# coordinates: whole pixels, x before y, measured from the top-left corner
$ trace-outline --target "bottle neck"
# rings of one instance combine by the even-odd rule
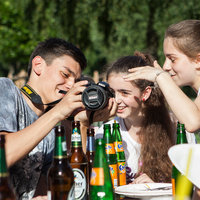
[[[87,152],[94,152],[95,150],[95,141],[94,136],[88,136],[87,139]]]
[[[82,147],[72,147],[71,149],[71,153],[75,153],[74,152],[76,153],[83,152],[83,151]]]
[[[54,158],[59,159],[67,158],[67,150],[65,137],[60,135],[57,135],[56,138],[55,143]]]
[[[186,133],[185,129],[184,124],[182,124],[178,123],[177,126],[177,140],[176,144],[179,144],[188,143],[187,140]]]
[[[5,149],[4,144],[0,144],[0,177],[7,177],[8,175],[7,164],[6,164]]]
[[[105,142],[106,143],[112,143],[111,133],[110,129],[106,128],[105,130],[104,128],[104,137],[103,135]]]
[[[122,138],[119,130],[116,130],[117,139],[118,141],[122,141]]]

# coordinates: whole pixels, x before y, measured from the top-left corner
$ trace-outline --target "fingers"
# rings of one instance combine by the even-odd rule
[[[155,68],[158,69],[162,70],[161,66],[158,64],[157,60],[155,60],[154,63],[153,63]]]
[[[131,72],[135,72],[139,69],[141,69],[150,68],[148,67],[153,68],[150,66],[143,66],[145,67],[140,67],[132,68],[127,71]],[[156,59],[153,64],[155,68],[160,69],[162,69],[160,65],[158,63]]]
[[[141,175],[132,182],[132,184],[136,184],[147,183],[153,183],[153,181],[148,175],[144,174]]]
[[[81,81],[76,83],[75,83],[73,87],[69,90],[65,96],[69,95],[71,93],[75,94],[79,94],[82,93],[85,89],[86,87],[86,83],[87,85],[88,81]]]
[[[31,199],[33,200],[47,200],[47,196],[38,196],[33,198]]]
[[[89,127],[90,126],[89,121],[90,111],[84,110],[78,113],[74,116],[75,121],[80,121],[84,126]]]
[[[63,98],[54,108],[54,111],[56,108],[56,111],[62,120],[70,116],[72,113],[73,112],[78,109],[84,109],[85,107],[82,102],[82,94],[83,90],[87,87],[85,85],[89,82],[87,81],[82,81],[75,83],[73,87],[69,90]]]
[[[114,99],[115,98],[110,98],[107,106],[104,108],[100,110],[97,110],[94,114],[93,121],[105,121],[114,116],[115,116],[117,109],[117,104]]]
[[[140,67],[129,69],[129,71],[130,73],[124,76],[123,77],[125,81],[133,81],[137,79],[149,79],[149,71],[150,73],[153,68],[151,67],[146,66],[144,67]]]
[[[110,98],[112,99],[109,99],[109,103],[108,108],[110,111],[110,117],[111,117],[115,116],[117,111],[118,105],[114,98]]]
[[[89,82],[85,80],[83,81],[82,81],[75,83],[73,87],[69,90],[63,99],[70,99],[74,101],[81,101],[81,97],[82,97],[81,93],[85,90],[86,86],[85,85]]]
[[[137,71],[137,68],[132,68],[127,70],[129,71],[127,72],[133,72]]]
[[[79,86],[77,87],[81,86],[85,86],[89,83],[88,82],[87,80],[83,80],[83,81],[76,82],[73,87]]]
[[[162,69],[156,61],[155,63],[155,67],[146,66],[144,67],[139,67],[132,69],[129,70],[130,73],[127,75],[123,76],[124,80],[127,81],[133,81],[137,79],[143,79],[154,82],[157,80],[155,80],[158,75],[161,71],[163,71]]]
[[[142,69],[134,68],[133,69],[129,69],[130,74],[129,72],[128,74],[123,76],[123,79],[126,81],[132,81],[137,79],[138,71],[139,70],[140,70]]]

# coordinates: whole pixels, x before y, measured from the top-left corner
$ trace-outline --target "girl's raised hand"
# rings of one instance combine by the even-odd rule
[[[164,72],[165,72],[160,66],[157,62],[158,61],[154,61],[154,67],[147,66],[134,68],[130,69],[129,70],[129,74],[128,74],[124,76],[123,75],[124,80],[128,81],[132,81],[138,79],[144,79],[150,81],[155,82],[158,75]]]

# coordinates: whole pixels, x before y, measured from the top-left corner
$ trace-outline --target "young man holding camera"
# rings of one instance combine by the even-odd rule
[[[90,113],[84,110],[84,106],[81,100],[81,94],[85,88],[87,81],[82,81],[75,83],[77,79],[81,76],[81,72],[86,66],[86,59],[80,49],[62,39],[52,38],[38,44],[30,58],[28,72],[28,81],[21,91],[14,85],[12,81],[6,78],[0,78],[0,123],[0,128],[1,134],[6,134],[6,156],[7,164],[10,169],[10,177],[19,199],[31,199],[34,195],[39,179],[44,176],[45,177],[52,160],[52,156],[54,145],[54,131],[52,130],[57,123],[69,117],[74,111],[79,110],[75,117],[76,120],[80,120],[85,126],[89,126],[88,117]],[[109,117],[115,114],[116,105],[111,98],[108,106],[103,110],[99,111],[94,117],[95,121],[104,120],[101,113],[104,113],[104,117]],[[62,100],[53,106],[49,111],[45,111],[49,105],[62,98]],[[60,93],[61,90],[67,92],[67,94]]]

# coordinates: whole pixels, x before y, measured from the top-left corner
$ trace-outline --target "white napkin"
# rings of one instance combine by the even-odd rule
[[[169,157],[175,166],[182,174],[186,175],[187,161],[188,163],[188,156],[191,149],[192,151],[191,161],[189,167],[188,176],[187,178],[195,185],[199,188],[200,188],[200,144],[178,144],[180,145],[176,145],[170,148],[168,152]]]
[[[172,187],[171,183],[148,183],[146,184],[131,184],[117,187],[115,190],[116,193],[131,194],[136,195],[140,195],[144,196],[149,195],[162,195],[167,194],[172,195]]]

